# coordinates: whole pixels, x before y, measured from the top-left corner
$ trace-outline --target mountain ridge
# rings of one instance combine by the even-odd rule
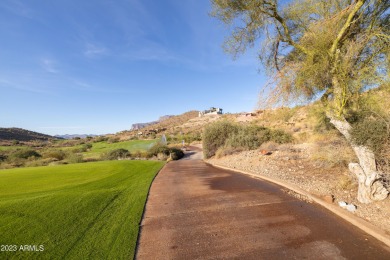
[[[14,141],[12,140],[19,141],[27,141],[25,142],[32,141],[46,141],[56,139],[62,139],[57,137],[45,134],[32,131],[21,128],[13,127],[9,128],[0,128],[0,140],[9,141]]]

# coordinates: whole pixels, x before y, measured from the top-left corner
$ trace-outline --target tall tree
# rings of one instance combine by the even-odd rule
[[[358,201],[365,203],[385,199],[389,193],[380,180],[380,173],[377,169],[374,153],[367,147],[354,144],[350,137],[351,124],[346,120],[348,112],[356,106],[360,93],[369,88],[375,87],[388,80],[390,41],[390,0],[292,0],[282,6],[277,0],[212,0],[213,8],[212,15],[233,27],[232,33],[225,43],[225,49],[234,56],[244,52],[258,41],[263,42],[259,57],[268,70],[273,74],[276,83],[273,92],[274,96],[290,101],[304,98],[308,100],[320,97],[330,121],[348,141],[359,159],[359,163],[349,163],[349,169],[357,176],[359,184]]]

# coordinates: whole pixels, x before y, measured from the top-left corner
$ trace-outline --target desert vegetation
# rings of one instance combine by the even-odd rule
[[[275,130],[253,124],[246,125],[242,125],[225,120],[221,121],[218,121],[211,124],[206,127],[203,134],[203,146],[205,159],[215,155],[221,156],[239,151],[258,149],[263,143],[271,141],[279,144],[291,142],[293,139],[291,135],[283,130],[277,129]]]
[[[157,143],[149,149],[147,155],[148,158],[156,157],[161,160],[166,160],[169,158],[172,160],[176,160],[180,159],[184,156],[184,152],[180,149],[176,147],[170,147],[166,145],[159,143]]]
[[[16,145],[10,143],[6,146],[0,146],[0,169],[6,169],[18,167],[32,167],[52,165],[78,163],[103,160],[142,158],[147,158],[148,150],[158,141],[154,140],[137,140],[121,142],[117,141],[113,142],[108,138],[99,137],[95,139],[56,140],[54,143],[46,143],[43,145],[33,145],[30,143],[21,142]],[[126,150],[126,157],[124,154],[122,150]]]
[[[344,137],[355,153],[358,161],[349,164],[349,170],[357,176],[359,187],[358,196],[359,202],[368,203],[385,199],[389,193],[382,180],[382,173],[378,166],[378,155],[368,143],[360,142],[351,136],[352,128],[363,129],[363,121],[370,120],[363,111],[361,104],[366,104],[362,94],[371,88],[375,88],[388,82],[389,54],[390,43],[388,22],[389,18],[389,1],[367,1],[363,0],[349,1],[322,1],[314,0],[292,1],[287,4],[276,1],[237,1],[213,0],[213,15],[232,28],[231,35],[226,42],[225,49],[234,56],[244,52],[259,41],[263,42],[259,57],[274,80],[270,85],[268,100],[273,106],[280,105],[283,101],[291,104],[303,101],[321,100],[322,108],[329,121]],[[352,114],[360,114],[362,122],[354,125]],[[379,125],[376,130],[386,132]]]

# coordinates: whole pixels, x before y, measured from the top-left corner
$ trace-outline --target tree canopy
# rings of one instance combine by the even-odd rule
[[[389,59],[390,33],[389,20],[390,14],[388,10],[390,4],[390,0],[374,0],[370,1],[360,0],[353,1],[341,0],[302,0],[290,1],[286,4],[280,5],[278,0],[212,0],[213,6],[212,15],[233,27],[232,35],[225,42],[225,49],[235,57],[259,41],[263,42],[259,55],[260,60],[276,80],[273,94],[278,98],[295,101],[300,98],[311,99],[321,96],[323,101],[331,101],[330,106],[338,116],[343,115],[361,91],[387,80],[387,74]]]
[[[390,194],[383,184],[380,171],[378,171],[374,153],[370,147],[358,144],[351,139],[352,126],[348,120],[348,113],[358,109],[359,100],[364,90],[378,86],[389,79],[388,74],[390,57],[390,0],[292,0],[282,5],[276,0],[212,0],[213,8],[212,15],[233,27],[232,33],[225,43],[225,49],[236,56],[259,41],[263,44],[258,56],[275,80],[270,102],[277,103],[282,100],[297,102],[302,98],[306,100],[320,98],[326,109],[326,114],[330,121],[348,141],[359,159],[359,163],[349,163],[349,169],[357,176],[359,184],[358,201],[365,203],[384,199]]]

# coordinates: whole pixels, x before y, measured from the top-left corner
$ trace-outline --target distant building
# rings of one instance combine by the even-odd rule
[[[222,109],[223,108],[218,108],[212,107],[208,110],[206,110],[199,112],[199,117],[201,117],[205,115],[218,115],[223,114]]]

